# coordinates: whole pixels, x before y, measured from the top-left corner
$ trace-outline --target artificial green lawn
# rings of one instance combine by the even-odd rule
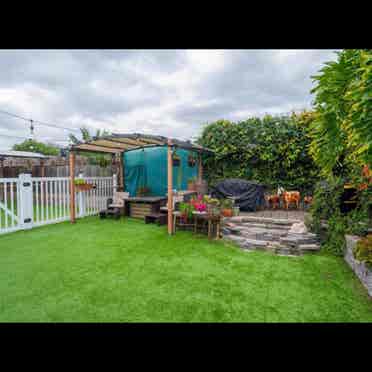
[[[67,222],[0,236],[0,321],[41,322],[232,322],[372,322],[372,302],[367,296],[366,292],[342,259],[322,254],[308,255],[296,258],[276,256],[266,252],[245,252],[228,243],[208,241],[205,237],[195,236],[188,232],[180,232],[169,238],[165,228],[129,219],[115,220],[99,220],[96,216],[79,220],[75,226]]]

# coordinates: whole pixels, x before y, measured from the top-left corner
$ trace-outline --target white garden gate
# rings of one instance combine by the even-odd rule
[[[0,178],[0,234],[25,229],[29,229],[37,226],[65,221],[70,219],[70,178],[66,177],[58,177],[34,178],[29,174],[22,174],[17,178]],[[85,181],[94,185],[92,190],[75,193],[75,210],[77,218],[98,214],[100,210],[105,208],[106,204],[108,198],[112,197],[114,188],[116,188],[116,176],[112,177],[82,177]]]

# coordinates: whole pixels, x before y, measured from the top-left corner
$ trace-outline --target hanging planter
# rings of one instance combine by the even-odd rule
[[[173,166],[180,166],[180,162],[181,160],[179,156],[179,154],[178,156],[175,152],[172,156],[172,162]]]
[[[75,183],[75,188],[77,192],[88,191],[95,188],[97,187],[93,184],[88,183],[85,181],[81,179],[77,179],[73,182]]]
[[[195,167],[196,163],[197,165],[197,160],[194,156],[190,154],[188,157],[188,166],[191,167]]]

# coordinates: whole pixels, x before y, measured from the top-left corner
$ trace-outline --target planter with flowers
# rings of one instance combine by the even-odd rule
[[[75,179],[74,184],[75,184],[75,188],[77,192],[88,191],[95,188],[95,185],[93,184],[87,183],[85,180],[81,179]]]
[[[193,214],[194,210],[195,212],[195,206],[190,202],[191,203],[185,202],[181,202],[179,206],[179,209],[181,213],[181,221],[183,225],[190,225],[192,224]]]

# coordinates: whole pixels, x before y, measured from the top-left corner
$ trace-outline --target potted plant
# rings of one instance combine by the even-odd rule
[[[75,179],[74,182],[76,191],[80,192],[83,191],[88,191],[96,187],[95,186],[95,185],[88,183],[83,179]]]
[[[227,199],[222,200],[221,205],[222,211],[222,215],[225,217],[232,217],[233,215],[233,202],[231,199],[225,198]]]
[[[209,197],[210,196],[205,196],[204,199],[207,205],[207,210],[208,214],[213,215],[218,215],[220,214],[220,210],[219,205],[220,207],[220,202],[218,199]]]
[[[193,204],[192,203],[182,202],[181,202],[179,206],[179,209],[181,213],[181,219],[184,224],[186,224],[190,221],[192,220],[193,215],[193,211],[195,211],[195,208]]]
[[[196,198],[192,198],[190,201],[191,205],[192,203],[196,211],[203,213],[204,212],[206,213],[207,208],[207,204],[203,201],[203,199],[201,195],[200,195]]]

